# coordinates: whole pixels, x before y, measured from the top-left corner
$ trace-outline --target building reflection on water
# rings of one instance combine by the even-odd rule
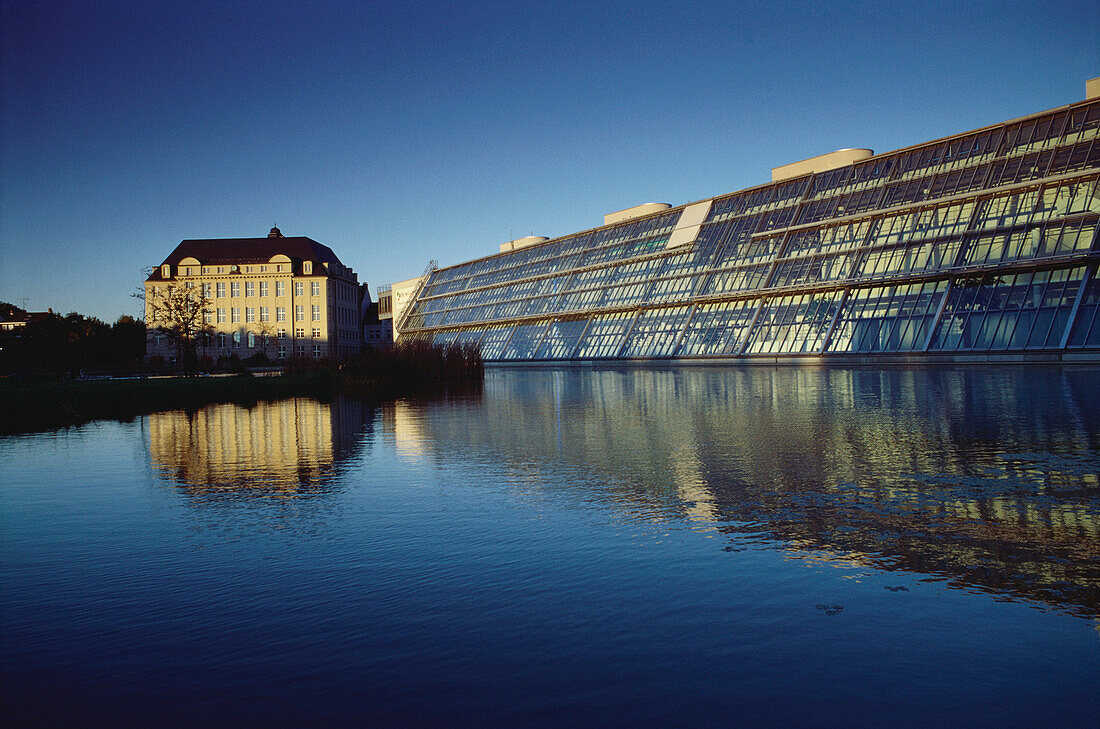
[[[1100,392],[1095,385],[1096,369],[1036,368],[1028,369],[735,369],[490,370],[483,391],[458,397],[399,401],[375,407],[346,399],[327,404],[300,398],[246,408],[223,404],[190,415],[178,412],[149,415],[150,456],[155,467],[190,493],[289,497],[340,490],[342,470],[371,468],[362,451],[381,448],[409,461],[433,463],[457,485],[462,474],[493,474],[519,490],[586,501],[637,520],[684,519],[727,536],[729,550],[752,543],[781,549],[791,557],[838,565],[913,572],[1006,599],[1021,598],[1094,618],[1100,617]]]
[[[778,544],[793,557],[933,575],[970,589],[988,590],[1002,597],[1023,597],[1093,617],[1100,616],[1100,392],[1095,385],[1096,369],[970,369],[884,370],[784,368],[698,369],[492,371],[474,417],[401,416],[392,424],[415,423],[418,432],[404,440],[429,445],[438,461],[485,457],[510,469],[514,482],[549,490],[575,488],[558,464],[605,476],[597,494],[638,518],[675,512],[729,534],[731,539]]]
[[[260,402],[249,408],[227,404],[211,406],[192,413],[178,411],[155,413],[148,416],[149,454],[154,467],[191,493],[206,495],[228,492],[261,496],[290,497],[325,491],[333,487],[340,463],[354,455],[364,442],[363,435],[371,426],[374,407],[347,399],[325,404],[305,397],[275,402]]]

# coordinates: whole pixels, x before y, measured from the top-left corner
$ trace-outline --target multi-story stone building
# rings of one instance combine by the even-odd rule
[[[183,240],[145,281],[146,319],[149,330],[147,353],[171,359],[177,355],[167,338],[160,334],[151,303],[169,287],[181,287],[206,301],[197,353],[201,357],[239,356],[242,360],[262,352],[270,358],[347,356],[361,351],[360,289],[356,273],[342,263],[331,249],[307,237],[284,237],[277,227],[264,238]]]

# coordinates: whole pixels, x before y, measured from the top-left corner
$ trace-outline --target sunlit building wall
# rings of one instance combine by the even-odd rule
[[[394,301],[395,336],[479,345],[486,361],[773,361],[882,359],[1100,360],[1100,282],[1097,278],[1100,162],[1100,84],[1089,83],[1085,101],[884,154],[861,149],[844,150],[773,169],[770,183],[674,208],[651,203],[608,215],[601,227],[553,239],[531,238],[503,245],[499,254],[429,272],[401,287],[413,291],[407,312]]]
[[[145,281],[146,321],[150,326],[146,353],[171,359],[177,355],[170,342],[156,330],[151,308],[156,295],[154,289],[175,285],[200,292],[208,302],[203,323],[206,333],[199,341],[198,355],[213,357],[236,355],[244,359],[261,352],[270,358],[346,356],[360,352],[362,340],[360,304],[361,293],[356,273],[342,263],[331,249],[306,237],[285,237],[274,227],[266,238],[183,240]]]

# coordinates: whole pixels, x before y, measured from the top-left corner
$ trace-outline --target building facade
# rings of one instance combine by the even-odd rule
[[[355,271],[343,265],[331,249],[307,237],[284,237],[277,227],[265,238],[183,240],[145,281],[145,316],[149,332],[147,355],[175,359],[176,353],[169,339],[156,329],[166,323],[159,320],[153,303],[171,287],[180,288],[205,301],[197,354],[214,359],[236,355],[243,360],[261,353],[275,361],[293,356],[311,358],[352,355],[361,351],[360,288]]]
[[[362,284],[361,310],[362,332],[363,347],[369,349],[385,349],[393,345],[392,313],[391,308],[390,285],[379,287],[379,298],[377,302],[372,300],[366,284]]]
[[[401,285],[409,304],[393,306],[396,336],[479,345],[486,362],[733,361],[737,362],[931,360],[1100,360],[1100,241],[1096,235],[1100,211],[1100,85],[1090,81],[1085,101],[880,155],[854,148],[773,169],[770,183],[678,207],[652,203],[606,216],[604,226],[554,239],[531,237],[504,244],[497,255],[434,270]]]

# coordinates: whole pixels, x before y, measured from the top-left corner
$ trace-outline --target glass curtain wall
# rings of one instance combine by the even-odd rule
[[[1087,349],[1100,347],[1100,294],[1096,280],[1100,218],[1100,102],[1095,100],[872,158],[839,168],[715,197],[692,243],[667,248],[684,208],[673,209],[434,271],[414,303],[406,335],[438,342],[478,343],[487,361],[778,356]]]

